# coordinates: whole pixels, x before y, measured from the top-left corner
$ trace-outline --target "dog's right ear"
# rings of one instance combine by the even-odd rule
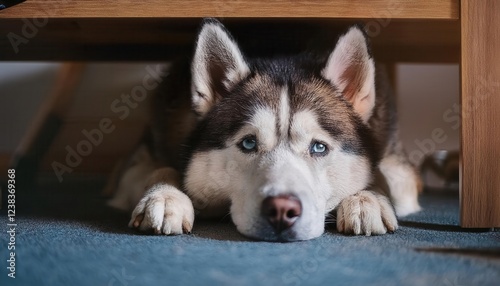
[[[197,40],[196,47],[191,69],[192,75],[192,84],[191,88],[193,108],[200,116],[204,116],[234,85],[247,76],[250,72],[249,67],[236,43],[220,22],[214,19],[206,19],[203,24]]]
[[[361,26],[352,26],[344,35],[340,37],[334,49],[331,53],[325,67],[321,74],[340,90],[342,94],[353,106],[355,110],[365,123],[370,119],[375,105],[375,64],[370,52],[368,39]]]

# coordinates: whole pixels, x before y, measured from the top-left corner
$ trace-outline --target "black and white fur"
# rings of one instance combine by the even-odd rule
[[[205,20],[199,33],[190,71],[171,69],[171,79],[155,103],[152,128],[153,139],[150,148],[143,146],[136,150],[129,168],[124,172],[112,205],[123,208],[134,207],[130,225],[144,231],[152,230],[159,234],[179,234],[191,231],[196,214],[202,217],[219,217],[229,213],[239,232],[252,238],[275,241],[308,240],[319,236],[324,232],[325,216],[332,212],[336,213],[337,230],[343,233],[371,235],[395,231],[398,226],[396,214],[403,216],[418,210],[419,178],[404,153],[398,138],[394,106],[383,74],[378,73],[363,30],[354,25],[341,38],[325,60],[306,54],[287,58],[247,59],[221,22],[212,19]],[[299,198],[302,209],[301,215],[289,229],[277,232],[261,213],[264,199],[283,195]],[[250,151],[241,146],[247,138],[255,138],[256,146]],[[324,147],[325,152],[313,152],[314,145]]]

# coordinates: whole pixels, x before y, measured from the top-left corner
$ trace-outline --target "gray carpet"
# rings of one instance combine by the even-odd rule
[[[425,211],[402,220],[400,229],[393,234],[373,237],[355,237],[338,234],[331,225],[324,235],[315,240],[293,243],[274,243],[250,241],[238,234],[229,220],[196,223],[193,234],[172,237],[141,234],[127,228],[128,215],[107,208],[98,193],[103,183],[98,180],[66,180],[63,184],[44,182],[33,192],[18,192],[16,203],[18,224],[16,240],[16,279],[7,278],[6,211],[2,210],[0,265],[0,285],[372,285],[500,285],[500,231],[469,231],[458,228],[458,199],[456,195],[428,194],[421,198]]]

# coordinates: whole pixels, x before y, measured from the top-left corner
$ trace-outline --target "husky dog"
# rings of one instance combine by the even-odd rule
[[[158,234],[175,234],[190,233],[195,217],[221,217],[229,213],[239,232],[251,238],[273,241],[291,241],[312,239],[324,233],[326,215],[336,212],[336,226],[340,233],[374,235],[395,231],[399,227],[396,215],[403,216],[418,210],[419,177],[407,158],[399,141],[393,102],[385,78],[376,69],[365,34],[361,27],[353,26],[340,36],[335,46],[324,60],[305,54],[289,58],[247,59],[224,26],[215,19],[204,20],[200,30],[190,68],[172,67],[167,84],[155,99],[150,142],[137,149],[118,183],[118,192],[111,205],[134,207],[129,225],[143,231],[153,231]]]

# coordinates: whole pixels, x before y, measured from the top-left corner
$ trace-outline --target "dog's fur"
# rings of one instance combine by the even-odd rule
[[[190,71],[181,64],[171,67],[168,82],[154,99],[153,121],[150,144],[144,144],[135,151],[121,179],[112,205],[119,207],[135,207],[129,225],[144,231],[151,230],[159,234],[178,234],[190,232],[193,226],[195,214],[206,217],[220,217],[230,212],[232,220],[242,234],[256,239],[290,241],[316,238],[324,232],[325,216],[335,210],[338,232],[367,235],[396,231],[398,225],[395,213],[401,216],[420,210],[417,198],[420,186],[417,173],[408,161],[398,138],[394,105],[385,77],[376,68],[363,30],[357,26],[351,27],[337,42],[336,46],[325,59],[305,54],[290,58],[246,59],[233,39],[218,20],[205,20],[199,33]],[[298,198],[302,207],[302,214],[289,229],[277,233],[262,214],[261,208],[264,198],[290,194]],[[255,149],[249,150],[241,145],[248,137],[256,141]],[[321,152],[316,152],[313,146],[327,147]]]

